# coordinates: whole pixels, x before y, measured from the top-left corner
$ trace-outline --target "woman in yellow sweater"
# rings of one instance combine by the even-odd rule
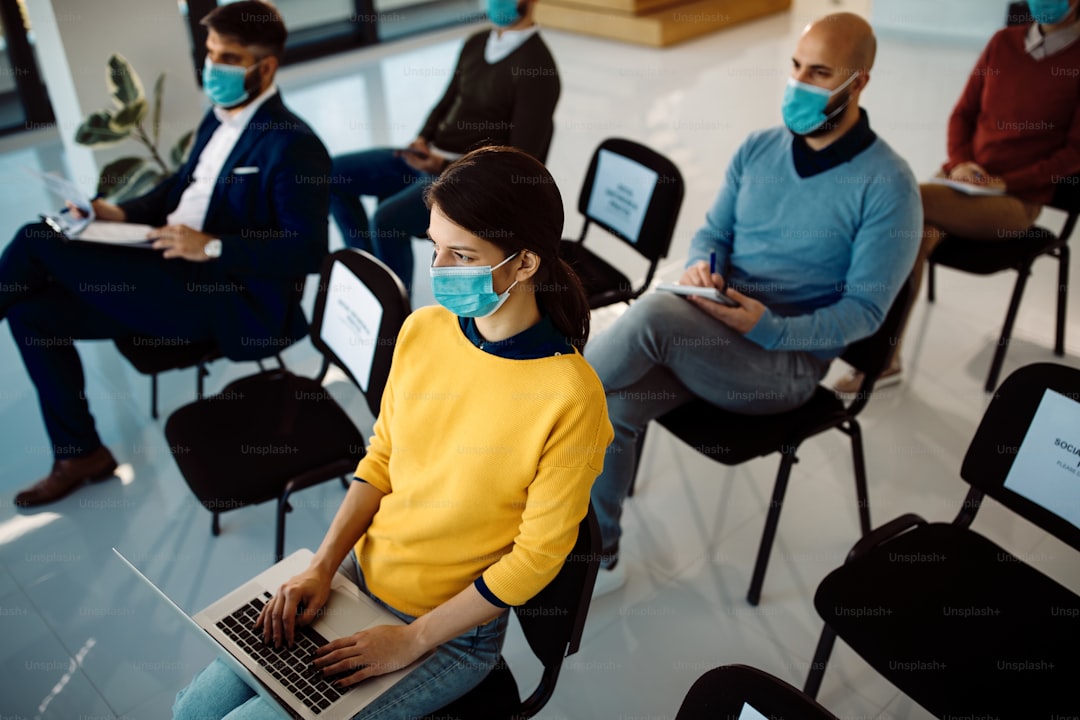
[[[474,151],[450,165],[429,190],[432,287],[440,306],[417,309],[402,327],[372,440],[354,481],[309,569],[284,584],[257,621],[270,643],[291,643],[295,625],[311,622],[328,597],[332,574],[339,569],[408,624],[400,627],[382,626],[330,643],[319,650],[313,664],[329,675],[347,674],[336,683],[343,688],[409,664],[430,653],[416,669],[354,717],[416,717],[435,711],[480,683],[499,658],[510,606],[523,604],[554,578],[573,546],[612,433],[601,383],[579,352],[589,333],[589,310],[580,282],[557,253],[563,227],[563,204],[553,178],[539,162],[512,148],[493,147]],[[216,661],[177,696],[176,717],[268,718],[275,712],[222,664]]]

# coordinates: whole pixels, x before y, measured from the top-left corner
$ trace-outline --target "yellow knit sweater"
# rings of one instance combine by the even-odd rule
[[[575,543],[578,525],[586,513],[592,484],[602,467],[604,453],[613,436],[607,413],[604,390],[596,374],[579,353],[526,360],[501,358],[478,349],[464,336],[453,314],[438,306],[419,309],[408,318],[399,334],[391,371],[366,457],[359,464],[355,475],[384,493],[379,509],[355,549],[369,590],[397,610],[419,616],[448,600],[482,575],[488,590],[508,605],[523,604],[554,578]]]

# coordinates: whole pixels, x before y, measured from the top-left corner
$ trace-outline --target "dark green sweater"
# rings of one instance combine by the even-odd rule
[[[538,33],[534,34],[508,56],[493,64],[486,63],[484,53],[489,31],[485,30],[473,35],[466,40],[450,83],[443,97],[431,112],[420,133],[425,140],[444,150],[462,153],[486,145],[508,145],[524,150],[542,162],[546,159],[553,132],[553,114],[560,92],[560,81],[553,57]]]

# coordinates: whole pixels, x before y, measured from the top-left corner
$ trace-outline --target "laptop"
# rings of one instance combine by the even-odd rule
[[[307,549],[298,550],[193,616],[186,613],[114,547],[114,553],[188,623],[210,642],[222,660],[272,706],[280,708],[284,716],[309,720],[340,720],[352,717],[412,670],[420,661],[404,669],[368,679],[342,692],[311,667],[310,659],[316,648],[331,641],[377,625],[404,625],[403,621],[365,595],[343,575],[335,573],[328,602],[321,617],[309,626],[297,628],[293,649],[266,647],[253,626],[261,608],[285,581],[309,567],[313,552]]]

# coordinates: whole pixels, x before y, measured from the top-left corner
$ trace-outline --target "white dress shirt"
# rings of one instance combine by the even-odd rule
[[[525,29],[512,31],[506,30],[500,31],[492,29],[488,37],[485,49],[485,59],[488,64],[495,64],[508,56],[539,30],[537,25],[533,25]]]
[[[1074,21],[1068,26],[1048,35],[1044,35],[1038,22],[1032,24],[1025,38],[1025,49],[1034,59],[1041,60],[1063,50],[1080,39],[1080,21]]]
[[[191,182],[184,191],[176,208],[166,217],[167,224],[188,226],[202,232],[206,215],[214,189],[225,163],[251,119],[264,102],[278,92],[276,85],[272,85],[234,116],[221,107],[214,107],[213,111],[220,122],[200,154]]]

